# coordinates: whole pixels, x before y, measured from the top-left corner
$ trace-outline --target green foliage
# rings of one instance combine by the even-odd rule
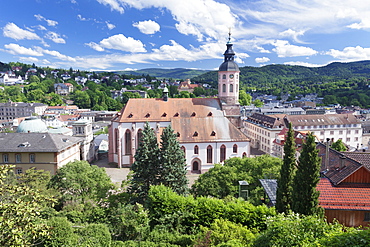
[[[39,243],[41,239],[48,238],[50,234],[49,229],[51,228],[46,225],[44,220],[39,217],[40,213],[46,204],[53,203],[52,199],[27,186],[21,186],[16,183],[8,183],[9,179],[7,178],[9,173],[13,167],[6,165],[1,165],[0,168],[0,245],[5,247],[10,246],[28,246]]]
[[[293,180],[296,167],[296,157],[295,159],[296,152],[294,134],[293,128],[291,123],[289,123],[289,129],[286,136],[284,146],[284,152],[283,163],[282,167],[280,171],[280,175],[277,181],[276,210],[281,213],[287,213],[291,208],[292,204],[292,200]]]
[[[127,241],[130,240],[142,241],[148,235],[149,231],[149,218],[147,210],[145,210],[141,204],[137,204],[133,205],[129,204],[128,205],[110,208],[108,219],[110,230],[114,239],[117,240]]]
[[[255,246],[263,247],[276,246],[319,246],[318,244],[319,240],[326,237],[331,234],[340,233],[342,229],[341,225],[336,223],[332,224],[328,224],[325,220],[320,217],[314,216],[304,216],[296,214],[284,215],[286,214],[280,214],[267,220],[267,229],[258,236],[255,242]]]
[[[104,247],[109,247],[111,244],[111,235],[110,235],[108,227],[104,224],[89,224],[89,225],[79,228],[77,228],[76,233],[79,237],[78,242],[78,246],[85,246]]]
[[[263,178],[277,178],[282,163],[281,159],[272,157],[268,155],[264,155],[253,158],[232,158],[225,161],[224,166],[215,165],[215,167],[210,169],[207,173],[202,174],[193,185],[191,191],[194,196],[212,196],[218,198],[224,198],[228,196],[237,196],[239,187],[238,181],[247,181],[249,184],[248,188],[249,192],[249,200],[256,204],[261,204],[260,199],[263,194],[259,180]]]
[[[316,148],[315,137],[311,132],[307,136],[307,138],[302,148],[301,154],[299,158],[298,163],[296,174],[294,178],[293,187],[292,200],[293,198],[292,207],[293,211],[300,214],[307,215],[318,215],[323,213],[321,208],[318,205],[319,191],[316,190],[316,187],[319,181],[321,159],[318,155],[318,149]]]
[[[158,184],[162,184],[170,188],[174,191],[179,194],[186,194],[188,190],[188,181],[186,175],[186,162],[183,151],[181,149],[175,133],[170,124],[169,126],[164,129],[161,136],[161,146],[159,156],[160,166],[158,180]]]
[[[224,219],[215,219],[215,220],[208,229],[207,227],[202,228],[202,232],[201,237],[197,240],[204,243],[208,237],[210,242],[209,246],[252,246],[255,237],[253,233],[245,227],[240,224],[237,224]]]
[[[370,246],[370,229],[366,229],[346,228],[345,232],[336,233],[332,234],[331,235],[321,239],[320,243],[322,246],[331,247],[346,247],[350,246],[355,247],[365,247]]]
[[[105,172],[104,168],[100,168],[85,161],[76,161],[74,162],[70,162],[64,166],[60,168],[54,176],[50,179],[49,187],[57,189],[62,195],[62,202],[73,201],[81,202],[83,203],[89,200],[92,200],[97,202],[107,196],[108,190],[113,189],[113,185],[109,177]]]
[[[194,236],[195,235],[190,235],[180,234],[177,232],[172,232],[171,233],[169,229],[155,228],[154,228],[147,237],[146,240],[151,242],[158,243],[167,243],[180,246],[193,246]]]
[[[257,99],[252,102],[256,107],[262,107],[263,106],[263,102],[259,99]]]
[[[150,127],[147,121],[142,132],[142,137],[138,148],[135,155],[135,161],[132,166],[133,175],[130,186],[128,191],[133,197],[133,201],[137,202],[142,203],[146,200],[147,195],[151,185],[156,185],[158,172],[160,168],[159,161],[159,150],[156,137],[154,131]]]
[[[76,246],[78,240],[78,236],[75,234],[71,223],[66,219],[68,218],[60,217],[53,217],[47,221],[47,226],[49,226],[51,230],[50,231],[50,238],[45,240],[43,243],[43,246],[51,247],[68,246],[73,247],[71,246]]]
[[[331,148],[337,151],[342,152],[347,151],[347,147],[345,145],[342,141],[343,140],[339,139],[331,145]]]
[[[246,106],[250,105],[252,101],[252,97],[251,95],[246,93],[244,90],[240,90],[239,93],[239,102],[241,106]]]

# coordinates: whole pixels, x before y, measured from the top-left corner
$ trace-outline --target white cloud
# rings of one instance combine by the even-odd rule
[[[19,60],[25,62],[27,62],[32,63],[30,62],[34,63],[39,62],[39,59],[38,59],[34,57],[19,57]]]
[[[39,21],[46,21],[48,26],[55,26],[59,23],[56,21],[47,19],[39,14],[33,16]]]
[[[100,3],[110,6],[112,10],[116,10],[123,13],[122,6],[128,6],[139,9],[152,8],[167,9],[172,15],[177,22],[176,27],[179,32],[186,35],[195,35],[199,40],[210,39],[216,40],[226,36],[227,32],[230,27],[233,28],[239,24],[240,24],[237,16],[232,13],[229,6],[226,4],[217,2],[213,0],[190,0],[184,1],[162,0],[161,1],[155,0],[96,0]]]
[[[13,23],[8,23],[3,29],[3,35],[6,37],[12,38],[16,40],[28,39],[29,40],[41,40],[41,39],[38,35],[34,33],[20,28],[16,25]]]
[[[95,50],[100,52],[105,50],[104,49],[103,47],[102,47],[98,44],[94,42],[89,42],[91,43],[86,43],[84,44]]]
[[[71,57],[60,53],[60,52],[54,50],[50,50],[44,49],[40,47],[34,47],[34,49],[38,52],[43,54],[47,54],[52,56],[63,61],[74,62],[76,61],[76,58]]]
[[[115,25],[110,23],[106,21],[106,24],[109,30],[111,30],[115,28],[116,26]]]
[[[40,25],[38,25],[35,27],[39,30],[43,31],[47,30],[44,26]]]
[[[101,4],[103,4],[107,6],[111,6],[110,7],[112,11],[115,10],[121,13],[121,14],[125,12],[124,11],[123,7],[121,7],[119,2],[115,0],[96,0]]]
[[[315,64],[304,62],[296,61],[292,61],[290,62],[286,62],[283,64],[290,65],[304,66],[307,67],[321,67],[325,65],[326,64]]]
[[[29,48],[24,47],[17,44],[11,43],[3,46],[8,50],[4,50],[7,51],[9,53],[16,55],[36,56],[41,56],[43,55],[42,52],[40,52],[36,50]]]
[[[258,63],[265,63],[270,61],[271,60],[267,57],[257,57],[259,58],[255,58],[255,62]]]
[[[48,31],[45,35],[45,38],[49,39],[56,43],[58,43],[65,44],[66,42],[62,37],[61,39],[60,35],[54,32],[49,31],[49,33]]]
[[[153,34],[159,31],[160,31],[160,26],[157,22],[150,20],[146,20],[148,21],[141,21],[133,24],[133,26],[139,29],[140,31],[141,32],[145,34]]]
[[[83,17],[81,16],[83,15],[78,14],[77,17],[80,21],[86,21],[89,20]]]
[[[362,21],[358,23],[354,23],[347,26],[348,28],[355,29],[369,29],[370,27],[370,19],[363,19]]]
[[[309,56],[317,54],[317,51],[309,47],[298,46],[289,44],[289,42],[284,40],[278,40],[276,41],[271,44],[275,46],[276,47],[272,50],[277,53],[278,57],[288,57],[305,56]]]
[[[329,49],[331,50],[325,53],[337,59],[340,59],[346,61],[366,60],[369,60],[370,58],[370,48],[365,48],[358,46],[354,47],[347,47],[343,49],[343,51],[336,50],[334,49]]]
[[[113,49],[118,50],[135,53],[138,52],[146,52],[146,50],[142,42],[138,40],[136,40],[131,37],[126,37],[122,34],[118,34],[102,40],[100,41],[99,45],[104,48],[109,49]]]
[[[279,32],[279,36],[292,38],[293,40],[297,42],[301,42],[298,38],[299,36],[303,36],[305,32],[304,30],[296,31],[293,30],[289,28],[289,29],[284,31],[280,33]]]

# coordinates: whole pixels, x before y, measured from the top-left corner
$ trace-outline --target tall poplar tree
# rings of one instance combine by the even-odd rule
[[[284,152],[283,163],[280,172],[280,176],[277,182],[276,208],[279,213],[286,213],[291,210],[292,202],[293,180],[296,167],[296,156],[295,158],[296,151],[294,135],[294,131],[290,122],[289,129],[286,136],[284,146]]]
[[[297,170],[294,178],[293,191],[293,199],[292,208],[294,212],[305,215],[319,215],[322,213],[322,209],[318,205],[319,190],[318,192],[316,188],[319,181],[321,159],[318,155],[318,149],[316,148],[315,137],[312,133],[309,133],[305,142],[303,145],[300,157],[299,157]]]
[[[148,122],[145,123],[142,135],[139,146],[134,157],[135,157],[135,161],[132,166],[133,176],[131,180],[131,184],[127,191],[133,196],[133,202],[144,203],[151,185],[158,185],[159,159],[159,149],[156,136],[154,132],[150,127]]]
[[[160,162],[161,166],[159,172],[159,183],[171,188],[175,192],[179,194],[183,194],[187,193],[188,189],[187,185],[188,181],[186,175],[186,163],[183,150],[181,150],[180,146],[175,133],[171,126],[164,129],[161,138],[160,158]]]

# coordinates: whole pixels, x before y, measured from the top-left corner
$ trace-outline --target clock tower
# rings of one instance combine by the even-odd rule
[[[238,66],[234,60],[235,53],[232,48],[232,44],[230,40],[231,33],[229,33],[229,38],[227,44],[227,49],[224,54],[224,62],[220,65],[218,73],[218,95],[223,105],[239,105],[239,75],[240,71]]]

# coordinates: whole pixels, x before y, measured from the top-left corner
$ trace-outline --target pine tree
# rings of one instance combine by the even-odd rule
[[[294,133],[291,122],[289,125],[289,130],[287,133],[284,146],[284,152],[283,163],[280,172],[280,176],[277,182],[276,208],[276,210],[281,213],[286,213],[291,210],[292,202],[292,198],[293,182],[294,174],[296,167],[296,160],[295,156],[296,152],[294,136]]]
[[[307,136],[306,142],[303,145],[301,154],[298,161],[298,165],[293,185],[293,199],[292,208],[294,212],[305,215],[319,215],[322,213],[322,209],[318,205],[319,191],[316,190],[316,187],[319,181],[321,159],[318,155],[318,150],[315,143],[315,136],[310,132]]]
[[[171,126],[166,127],[161,136],[160,160],[161,166],[160,171],[159,182],[164,185],[171,188],[175,192],[179,194],[186,194],[188,190],[187,183],[188,185],[188,181],[186,177],[186,162],[183,151],[181,149],[178,141]]]
[[[131,184],[128,190],[129,193],[132,194],[134,202],[144,203],[151,185],[157,185],[158,183],[159,160],[158,159],[159,153],[159,149],[156,137],[154,131],[150,127],[148,121],[144,127],[140,143],[135,155],[135,161],[132,166],[133,176],[131,180]]]

